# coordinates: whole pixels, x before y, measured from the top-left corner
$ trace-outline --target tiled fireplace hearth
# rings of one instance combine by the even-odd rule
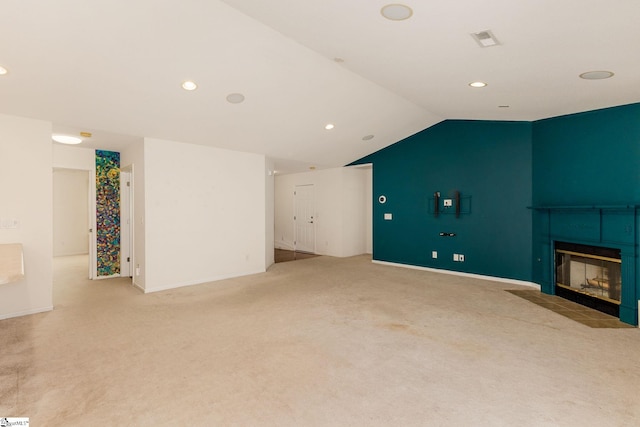
[[[634,204],[624,206],[548,206],[534,207],[534,280],[541,285],[542,293],[561,296],[619,317],[621,321],[634,325],[638,325],[638,286],[636,282],[636,274],[638,270],[637,248],[638,238],[637,222],[638,208]]]

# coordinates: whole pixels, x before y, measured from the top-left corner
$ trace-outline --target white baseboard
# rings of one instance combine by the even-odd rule
[[[99,280],[108,279],[124,277],[119,274],[115,274],[107,276],[96,276],[92,279],[95,280]]]
[[[217,276],[209,278],[204,279],[200,279],[192,281],[181,282],[169,285],[165,285],[157,287],[150,288],[147,286],[143,289],[144,293],[150,293],[164,291],[177,288],[208,283],[233,278],[246,276],[256,274],[264,273],[266,270],[262,269],[260,270],[252,271],[239,274],[232,274]]]
[[[34,314],[50,311],[52,311],[54,307],[53,306],[49,306],[47,307],[39,308],[27,310],[19,312],[0,315],[0,320],[11,318],[24,316]]]
[[[145,288],[141,286],[137,283],[134,281],[132,281],[132,285],[136,288],[144,293],[145,293]]]
[[[467,277],[493,281],[531,287],[540,290],[540,285],[532,282],[504,278],[498,277],[475,274],[455,271],[418,266],[382,261],[372,260],[373,263],[384,265],[406,268],[425,271]]]
[[[289,250],[295,250],[295,246],[293,242],[281,241],[276,241],[274,244],[274,248],[276,249]]]

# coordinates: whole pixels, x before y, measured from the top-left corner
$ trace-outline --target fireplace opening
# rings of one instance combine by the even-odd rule
[[[563,242],[555,242],[555,293],[559,296],[619,318],[619,310],[621,290],[621,258],[619,249],[592,246]]]

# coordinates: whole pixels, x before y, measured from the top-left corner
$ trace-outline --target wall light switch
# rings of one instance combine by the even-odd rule
[[[453,261],[458,262],[459,262],[459,254],[453,254]]]
[[[433,259],[437,259],[438,257],[438,252],[436,251],[432,251],[432,257]]]
[[[384,219],[387,220],[392,220],[392,214],[390,213],[385,213],[384,215]]]
[[[451,207],[452,205],[452,199],[444,199],[443,204],[446,207]]]

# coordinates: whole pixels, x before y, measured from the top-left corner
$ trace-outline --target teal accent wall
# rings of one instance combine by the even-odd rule
[[[353,164],[373,163],[373,258],[376,260],[530,281],[531,277],[531,210],[527,209],[531,202],[532,177],[531,122],[468,121],[447,120],[358,161]],[[457,219],[452,208],[444,208],[438,217],[434,217],[432,196],[437,190],[441,193],[442,199],[454,197],[455,191],[460,191],[462,198],[462,214]],[[465,262],[453,262],[453,253],[464,254]],[[455,237],[440,237],[439,232],[456,233]],[[380,195],[388,197],[385,204],[377,203]],[[384,220],[384,213],[392,213],[392,221]],[[432,251],[438,251],[438,259],[432,259]]]
[[[373,243],[375,260],[531,281],[540,284],[544,292],[553,293],[554,268],[553,241],[562,239],[579,243],[621,248],[624,276],[620,318],[627,323],[638,324],[637,300],[640,292],[638,244],[640,235],[640,103],[529,122],[511,122],[447,120],[351,164],[373,163]],[[459,219],[447,210],[435,218],[432,198],[435,191],[440,191],[442,198],[452,198],[456,190],[462,192],[462,213]],[[453,262],[453,253],[465,254],[465,263]],[[456,237],[440,237],[439,232],[455,233]],[[388,198],[384,205],[376,201],[381,194]],[[383,220],[384,213],[392,213],[392,221]],[[431,259],[431,251],[438,251],[438,259]]]
[[[626,204],[630,202],[640,202],[640,103],[541,120],[533,123],[533,205],[543,205]]]
[[[638,324],[637,302],[640,291],[638,276],[640,265],[638,258],[638,244],[640,237],[637,224],[640,218],[636,206],[640,205],[640,103],[541,120],[533,123],[533,205],[544,208],[533,210],[532,274],[534,282],[539,283],[544,293],[554,293],[553,241],[566,241],[621,249],[623,277],[620,320],[632,324]]]

